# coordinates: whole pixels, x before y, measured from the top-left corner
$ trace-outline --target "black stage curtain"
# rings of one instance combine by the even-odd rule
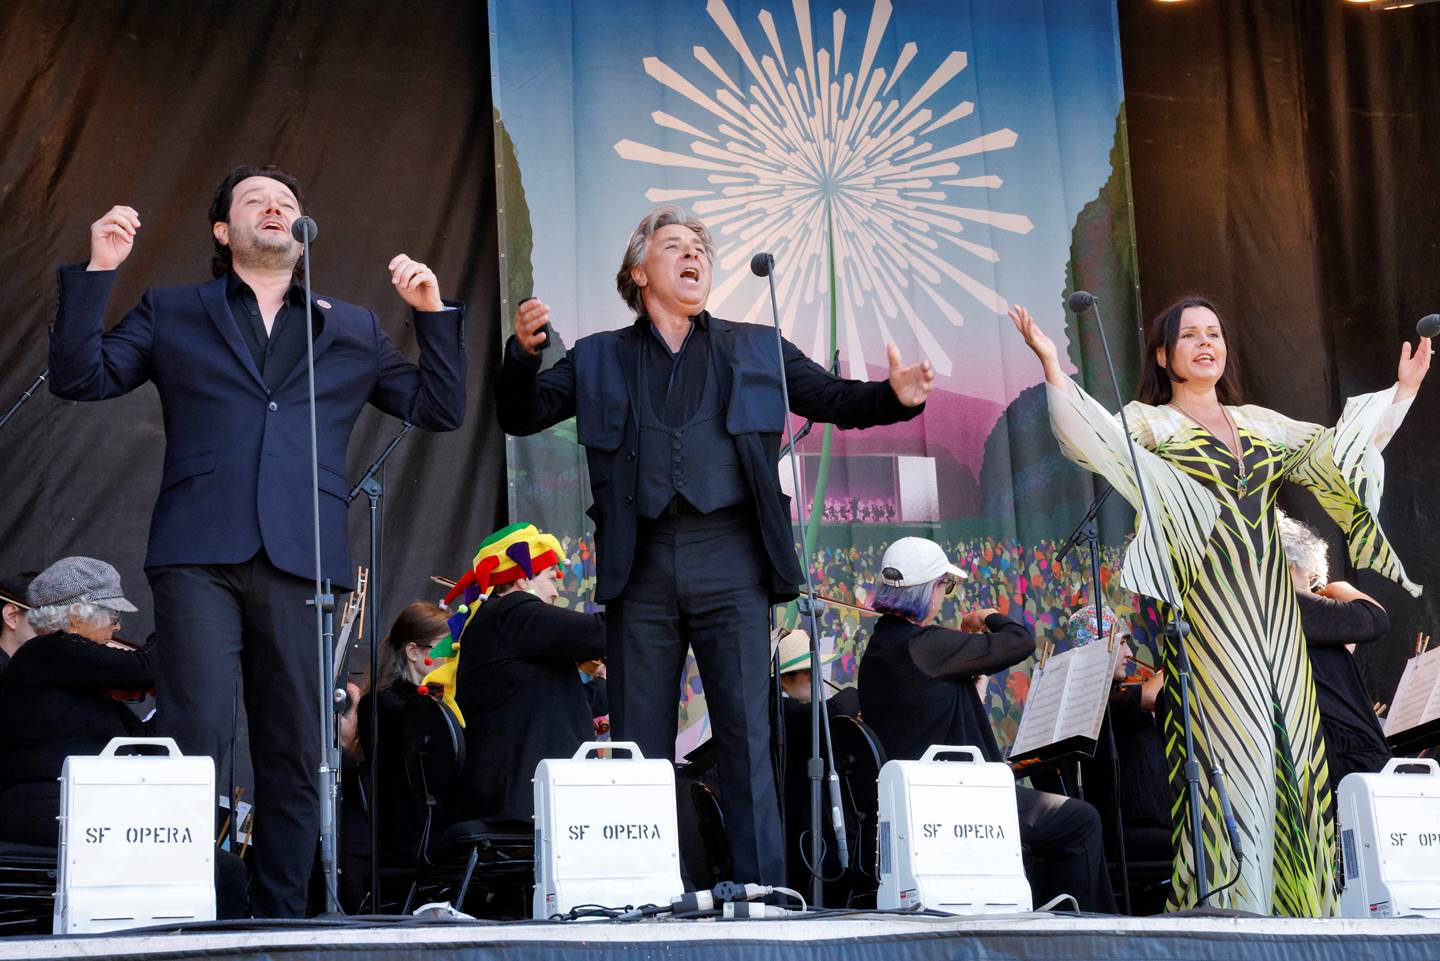
[[[469,414],[461,430],[441,435],[412,432],[388,463],[385,481],[383,626],[410,600],[441,596],[429,575],[457,576],[504,509],[504,441],[490,413],[489,386],[498,358],[498,287],[487,18],[484,4],[355,0],[342,3],[73,0],[27,0],[0,5],[0,223],[0,403],[5,409],[46,365],[47,326],[54,310],[55,266],[88,259],[88,225],[117,202],[136,207],[144,222],[134,250],[122,268],[109,315],[113,323],[148,287],[209,279],[211,248],[206,212],[216,185],[238,163],[274,163],[299,176],[320,229],[313,260],[316,290],[374,308],[402,353],[417,357],[407,309],[389,285],[386,263],[401,251],[434,266],[445,294],[468,302]],[[158,399],[150,386],[99,405],[67,403],[41,391],[0,434],[0,570],[35,569],[70,553],[93,555],[114,562],[142,613],[127,619],[124,634],[143,639],[150,630],[149,594],[142,570],[151,507],[158,489],[164,442]],[[355,480],[401,425],[370,408],[349,445],[350,475]],[[367,512],[363,495],[351,511],[352,546],[357,564],[366,560]]]
[[[1402,339],[1414,341],[1417,318],[1440,309],[1440,271],[1436,270],[1435,224],[1440,221],[1440,137],[1439,4],[1382,12],[1338,0],[1196,0],[1184,3],[1119,0],[1141,290],[1147,316],[1188,291],[1208,293],[1219,301],[1231,328],[1231,357],[1240,356],[1247,399],[1297,418],[1333,424],[1346,397],[1391,385]],[[1360,653],[1375,698],[1388,702],[1418,630],[1434,625],[1440,579],[1436,519],[1428,491],[1436,475],[1440,372],[1432,372],[1401,431],[1386,451],[1387,479],[1381,519],[1412,579],[1428,587],[1419,601],[1374,574],[1353,578],[1389,610],[1394,625],[1388,639]],[[1286,495],[1295,514],[1313,522],[1330,537],[1332,576],[1344,576],[1348,566],[1334,529],[1308,494]]]
[[[116,318],[149,286],[208,277],[207,205],[215,183],[236,162],[276,162],[300,176],[322,231],[314,262],[318,289],[377,308],[393,338],[414,356],[403,306],[389,289],[383,265],[401,249],[435,265],[447,293],[470,303],[471,415],[460,432],[407,438],[387,473],[385,619],[411,598],[430,595],[429,573],[456,573],[503,512],[503,447],[485,395],[499,346],[486,15],[480,4],[143,2],[24,2],[0,5],[0,212],[7,227],[0,249],[0,405],[7,406],[44,366],[55,265],[85,259],[87,225],[115,202],[138,207],[145,224],[112,303]],[[1440,75],[1430,63],[1440,46],[1440,4],[1382,13],[1336,0],[1256,0],[1252,2],[1119,0],[1141,289],[1147,313],[1190,290],[1217,297],[1228,316],[1249,399],[1302,419],[1334,421],[1346,396],[1390,384],[1399,345],[1421,315],[1440,308],[1440,276],[1433,264],[1440,189],[1434,161],[1440,141]],[[68,553],[89,553],[115,561],[142,609],[149,605],[140,565],[164,444],[153,389],[101,404],[69,404],[41,392],[0,434],[0,570],[37,567]],[[1424,497],[1440,403],[1440,381],[1427,384],[1390,451],[1383,521],[1414,580],[1440,585],[1440,553],[1430,544],[1434,518]],[[1388,700],[1416,630],[1433,622],[1433,592],[1417,602],[1375,576],[1357,577],[1390,610],[1395,626],[1388,646],[1363,653],[1377,697]],[[360,472],[399,425],[374,412],[363,419],[351,447],[351,475]],[[364,510],[352,516],[357,560],[364,548]],[[1319,512],[1298,495],[1290,506],[1310,520]],[[148,609],[126,631],[148,633]]]

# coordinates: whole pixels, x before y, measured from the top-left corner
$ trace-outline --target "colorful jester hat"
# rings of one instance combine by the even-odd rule
[[[566,556],[557,539],[551,534],[539,531],[533,524],[523,522],[510,525],[495,532],[482,543],[472,562],[472,569],[461,578],[441,602],[446,609],[457,598],[463,595],[467,606],[482,594],[488,593],[493,587],[525,578],[532,578],[543,570],[566,561]]]

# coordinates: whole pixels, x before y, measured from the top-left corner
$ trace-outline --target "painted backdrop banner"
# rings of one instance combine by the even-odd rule
[[[1055,564],[1056,545],[1078,523],[1095,491],[1090,477],[1062,460],[1048,428],[1040,368],[1004,315],[1009,304],[1024,303],[1063,347],[1087,389],[1115,406],[1093,318],[1066,315],[1063,295],[1080,286],[1098,294],[1127,399],[1138,346],[1134,265],[1117,26],[1113,0],[608,0],[491,0],[503,315],[532,293],[550,304],[554,329],[563,342],[632,322],[614,281],[630,231],[658,203],[677,202],[708,223],[717,246],[710,310],[732,320],[771,324],[769,288],[748,269],[754,252],[774,253],[780,320],[786,338],[847,377],[884,378],[888,342],[908,361],[927,357],[937,370],[937,386],[922,418],[862,433],[815,426],[798,447],[797,546],[804,537],[822,593],[860,605],[871,594],[883,546],[904,533],[937,538],[972,577],[947,605],[947,618],[970,606],[995,606],[1060,642],[1067,610],[1088,599],[1081,553]],[[588,479],[572,421],[536,437],[508,441],[510,514],[557,532],[572,552],[567,595],[592,606],[594,565],[587,527]],[[825,615],[826,642],[839,652],[831,680],[851,684],[870,622],[834,606]],[[1002,739],[1012,735],[1030,672],[1028,663],[989,681],[990,706]],[[697,678],[686,677],[681,723],[699,730],[704,696]],[[1107,544],[1119,545],[1128,509],[1114,504],[1104,516]]]

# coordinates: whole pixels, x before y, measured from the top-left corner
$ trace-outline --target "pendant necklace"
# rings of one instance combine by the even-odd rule
[[[1230,434],[1234,445],[1232,452],[1236,461],[1236,484],[1239,495],[1243,497],[1247,494],[1249,485],[1253,472],[1246,470],[1243,448],[1238,434],[1238,428],[1225,406],[1221,404],[1220,408],[1230,430]],[[1190,419],[1203,428],[1204,424],[1188,410],[1172,399],[1170,403]]]

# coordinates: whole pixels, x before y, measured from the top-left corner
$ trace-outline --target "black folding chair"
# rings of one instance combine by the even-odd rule
[[[445,825],[442,800],[446,789],[456,782],[465,766],[465,732],[451,709],[437,698],[420,696],[407,701],[402,716],[406,772],[412,790],[425,807],[425,817],[416,853],[415,875],[403,909],[407,914],[419,903],[447,900],[463,911],[473,882],[483,895],[469,914],[491,917],[527,917],[534,878],[534,836],[532,826],[523,821],[476,819]]]
[[[0,841],[0,935],[47,934],[52,930],[54,897],[57,880],[57,849]]]
[[[831,718],[831,732],[836,771],[840,781],[842,806],[851,851],[845,877],[836,883],[844,887],[827,892],[827,902],[836,903],[842,900],[849,906],[873,906],[878,886],[878,775],[885,761],[884,752],[872,731],[857,717],[838,715]]]

